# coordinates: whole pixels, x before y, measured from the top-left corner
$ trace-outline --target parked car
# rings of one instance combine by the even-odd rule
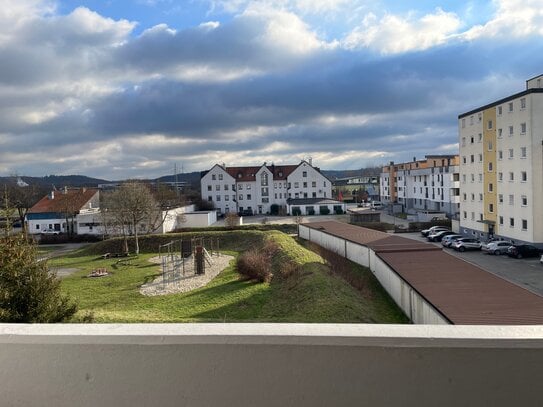
[[[524,244],[520,245],[511,245],[507,250],[507,256],[514,257],[518,259],[525,257],[537,257],[541,255],[542,251],[536,247],[531,245]]]
[[[456,240],[455,240],[451,247],[458,251],[463,252],[467,250],[480,250],[482,245],[480,241],[476,239],[472,238],[460,238]]]
[[[499,255],[507,253],[507,249],[512,245],[512,242],[508,241],[494,241],[486,244],[482,246],[482,250],[488,253],[489,254]]]
[[[253,216],[254,214],[252,209],[244,209],[243,211],[239,212],[239,216]]]
[[[49,229],[50,230],[42,230],[40,233],[43,235],[59,235],[60,233],[60,231],[53,230]]]
[[[444,236],[456,234],[455,232],[448,230],[444,230],[446,231],[439,231],[435,233],[431,234],[427,237],[428,240],[434,242],[441,242]]]
[[[444,236],[441,241],[442,245],[445,247],[451,247],[452,244],[455,240],[463,237],[463,235],[457,234],[449,234],[451,235]]]
[[[540,263],[543,264],[543,254],[540,259]]]
[[[431,234],[435,233],[438,231],[445,231],[449,230],[449,228],[442,226],[433,226],[428,229],[423,230],[422,229],[421,234],[426,237]]]

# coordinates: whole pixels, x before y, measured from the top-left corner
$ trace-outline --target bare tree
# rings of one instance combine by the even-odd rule
[[[5,183],[2,189],[3,193],[6,198],[3,201],[3,207],[8,201],[10,208],[16,211],[18,220],[20,221],[23,233],[26,235],[27,231],[26,226],[25,219],[29,209],[33,206],[43,197],[46,192],[45,188],[36,185],[20,186],[16,183],[17,178],[15,176],[13,182]]]
[[[114,230],[121,233],[124,238],[124,251],[128,254],[128,235],[133,234],[135,238],[135,253],[139,255],[139,234],[154,231],[163,221],[163,211],[147,185],[137,182],[128,182],[121,185],[117,190],[104,194],[103,205],[103,209],[105,221],[104,223],[108,225]]]

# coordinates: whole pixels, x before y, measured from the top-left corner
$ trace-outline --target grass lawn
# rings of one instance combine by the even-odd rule
[[[77,268],[81,270],[62,280],[62,290],[79,301],[78,321],[91,312],[96,322],[302,322],[355,322],[398,323],[407,322],[406,318],[390,300],[379,292],[366,295],[332,272],[322,257],[298,244],[294,239],[280,232],[244,232],[240,251],[230,250],[226,253],[236,256],[252,242],[257,245],[263,238],[272,239],[281,247],[280,253],[274,260],[274,277],[270,283],[256,283],[240,279],[235,267],[235,261],[206,286],[188,293],[149,297],[139,294],[139,286],[155,278],[160,273],[158,265],[147,262],[155,253],[147,253],[131,259],[124,266],[115,259],[103,259],[92,252],[92,248],[49,261],[50,267]],[[290,277],[282,276],[280,270],[288,262],[298,263],[300,272]],[[100,278],[86,278],[88,272],[99,267],[106,267],[113,275]],[[223,245],[233,249],[237,245],[231,240]],[[225,231],[220,239],[227,239],[229,233]]]

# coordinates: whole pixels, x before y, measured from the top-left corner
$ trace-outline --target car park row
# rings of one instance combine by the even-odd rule
[[[543,250],[532,245],[524,244],[514,244],[514,242],[503,240],[491,240],[485,244],[475,238],[471,238],[458,234],[443,226],[433,226],[420,232],[428,241],[435,242],[441,242],[443,247],[452,248],[458,251],[463,252],[467,250],[481,250],[489,254],[497,255],[506,254],[511,257],[519,259],[530,257],[540,257],[540,261],[543,265]]]

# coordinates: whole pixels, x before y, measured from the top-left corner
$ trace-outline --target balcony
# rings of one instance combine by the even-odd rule
[[[206,406],[389,406],[396,405],[441,406],[527,406],[540,404],[541,367],[543,363],[543,326],[495,326],[320,324],[191,324],[15,325],[1,324],[2,405],[107,406],[175,405]]]

